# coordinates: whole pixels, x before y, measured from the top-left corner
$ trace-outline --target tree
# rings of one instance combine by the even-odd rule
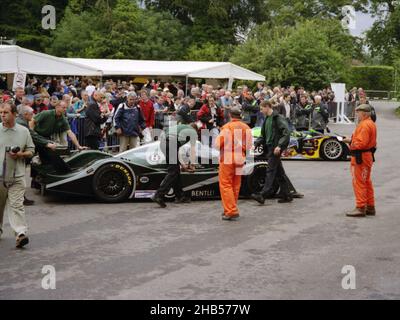
[[[255,31],[255,35],[249,39],[246,43],[238,47],[234,53],[231,61],[265,75],[268,83],[275,85],[279,84],[284,85],[301,85],[311,89],[319,89],[327,85],[333,81],[339,81],[346,78],[346,68],[350,62],[350,58],[346,58],[335,46],[329,43],[327,35],[321,26],[321,22],[317,21],[307,21],[298,24],[294,27],[287,28],[283,30],[279,28],[268,29],[263,26],[257,27]]]
[[[53,34],[53,42],[48,49],[49,53],[60,56],[75,57],[119,59],[161,59],[165,60],[182,59],[185,53],[185,49],[188,45],[186,38],[186,28],[178,21],[169,14],[140,9],[135,3],[129,0],[99,1],[91,8],[81,7],[82,3],[76,0],[66,10],[65,16],[60,25]]]
[[[187,50],[186,54],[184,59],[190,61],[215,61],[220,62],[229,60],[233,46],[226,46],[218,44],[215,44],[208,42],[205,43],[200,45],[196,44],[191,45]]]
[[[370,11],[377,15],[378,19],[367,33],[367,42],[369,46],[371,55],[372,58],[379,57],[383,63],[392,64],[400,55],[400,5],[391,2],[383,6],[376,5],[375,9]]]
[[[191,32],[193,41],[199,43],[210,42],[218,44],[236,44],[251,25],[262,22],[266,17],[264,14],[265,10],[265,0],[204,0],[200,1],[196,0],[143,0],[147,7],[156,10],[169,12],[183,24],[191,28]]]
[[[56,9],[56,18],[58,23],[61,20],[68,0],[22,0],[18,1],[2,1],[0,13],[0,36],[16,40],[18,45],[33,50],[44,51],[44,50],[50,41],[50,31],[43,29],[41,25],[42,18],[43,16],[41,12],[43,6],[48,5],[53,5]]]

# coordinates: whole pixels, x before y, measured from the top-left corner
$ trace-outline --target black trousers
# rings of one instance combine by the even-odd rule
[[[54,151],[44,146],[36,146],[36,149],[39,154],[39,156],[43,165],[51,165],[60,173],[67,173],[71,171],[71,169],[69,165]]]
[[[280,193],[283,197],[289,197],[289,185],[287,180],[285,171],[283,167],[282,161],[280,156],[278,157],[274,155],[274,151],[272,148],[268,148],[267,155],[268,166],[266,174],[265,184],[261,192],[261,193],[265,198],[274,196],[276,192],[276,187],[274,184],[278,183],[279,187]]]
[[[88,136],[86,137],[85,138],[85,142],[86,146],[90,148],[92,150],[99,150],[100,145],[99,141],[99,137],[95,136]]]
[[[289,194],[296,193],[297,191],[291,182],[288,176],[285,174],[284,178],[286,181],[288,185]],[[273,194],[275,195],[282,196],[281,192],[280,191],[280,187],[278,181],[275,179],[273,186]]]
[[[162,198],[173,188],[176,198],[182,198],[183,194],[181,179],[181,171],[179,162],[178,155],[180,144],[178,143],[171,160],[170,155],[170,144],[169,140],[165,140],[161,142],[161,150],[164,154],[166,158],[167,166],[167,174],[161,183],[159,188],[156,193],[156,196]]]

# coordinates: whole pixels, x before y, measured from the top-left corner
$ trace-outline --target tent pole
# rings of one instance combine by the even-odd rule
[[[185,84],[186,98],[188,95],[188,90],[189,82],[189,78],[190,77],[186,76],[186,84]]]
[[[228,86],[228,90],[231,91],[233,86],[234,79],[233,78],[229,78]]]

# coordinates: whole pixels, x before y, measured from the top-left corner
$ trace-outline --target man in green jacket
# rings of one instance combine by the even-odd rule
[[[274,197],[274,180],[276,179],[279,185],[282,198],[277,202],[282,203],[286,203],[294,201],[289,192],[289,187],[286,179],[285,178],[285,172],[282,164],[281,157],[282,152],[287,148],[290,140],[290,133],[287,122],[283,116],[274,111],[271,102],[263,101],[260,106],[260,111],[265,115],[265,120],[262,129],[261,136],[255,143],[256,147],[263,145],[268,158],[268,167],[264,187],[260,193],[252,194],[252,198],[258,202],[264,205],[265,199]]]

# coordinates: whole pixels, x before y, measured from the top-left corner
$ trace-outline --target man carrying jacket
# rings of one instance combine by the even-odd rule
[[[285,178],[285,172],[282,164],[281,157],[282,152],[287,148],[290,140],[290,134],[287,122],[285,118],[274,110],[270,102],[265,101],[260,104],[260,109],[266,118],[262,127],[261,137],[254,143],[256,147],[263,145],[267,155],[268,167],[266,174],[265,184],[261,192],[251,195],[252,198],[261,204],[265,204],[265,199],[274,197],[274,184],[275,178],[278,183],[282,197],[278,202],[283,203],[293,202],[293,198],[290,194],[288,184]]]
[[[247,153],[252,147],[252,133],[250,127],[241,120],[242,113],[240,108],[234,107],[229,110],[231,121],[225,125],[216,140],[216,149],[220,150],[219,177],[219,183],[221,198],[224,209],[224,213],[222,219],[228,221],[239,219],[239,211],[237,206],[241,185],[243,164],[244,165]]]
[[[138,98],[136,93],[133,92],[129,93],[126,101],[128,102],[120,104],[115,114],[114,121],[115,119],[115,126],[116,132],[120,139],[120,153],[137,147],[138,143],[138,139],[141,133],[146,127],[146,123],[140,107],[138,107]]]
[[[309,121],[312,110],[312,106],[308,103],[307,99],[308,100],[306,95],[301,95],[299,104],[296,105],[295,110],[295,129],[298,131],[305,131],[309,130],[310,121]]]
[[[351,139],[349,138],[344,139],[344,142],[349,143],[352,156],[351,161],[351,169],[353,180],[353,187],[356,199],[356,208],[352,211],[345,214],[349,217],[364,217],[367,215],[372,216],[376,215],[374,192],[374,190],[371,178],[371,173],[374,160],[374,154],[376,150],[377,142],[377,129],[375,124],[371,118],[371,106],[366,104],[356,107],[356,115],[359,121],[359,123]]]
[[[312,129],[321,133],[322,134],[324,134],[327,127],[327,125],[329,121],[329,113],[327,107],[322,102],[322,97],[318,95],[314,97],[315,103],[312,110],[312,121],[311,125]]]

